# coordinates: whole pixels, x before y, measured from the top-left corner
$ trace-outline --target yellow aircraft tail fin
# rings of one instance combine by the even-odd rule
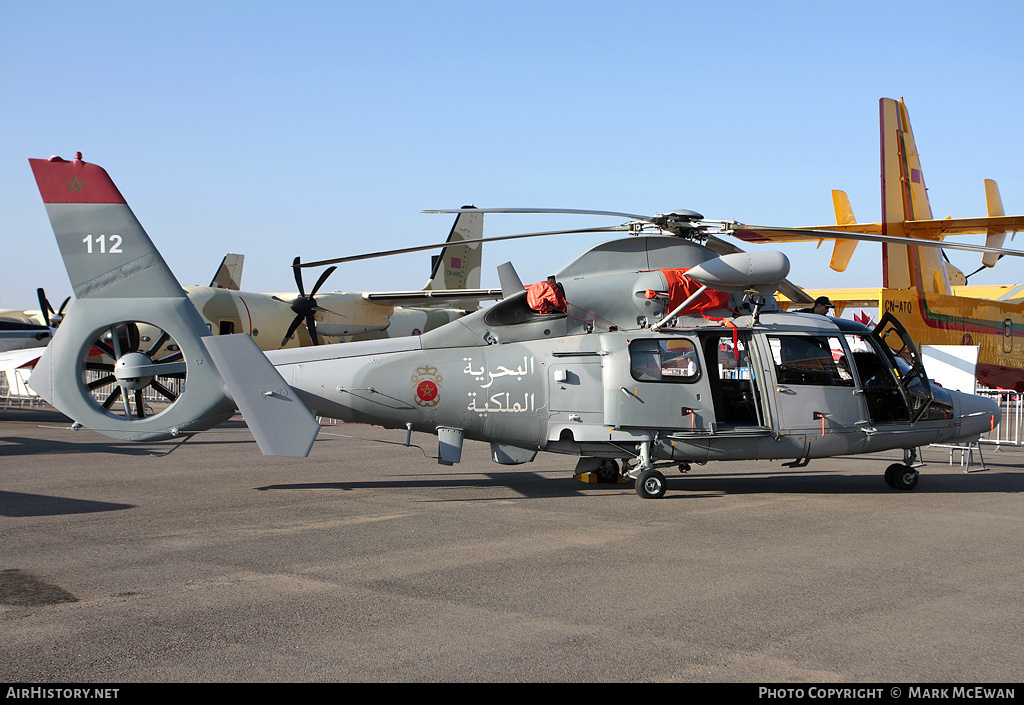
[[[856,248],[857,244],[856,240],[837,239],[834,244],[830,267],[835,271],[845,271]],[[833,190],[832,195],[837,225],[852,225],[856,222],[848,196],[843,190]]]
[[[914,138],[907,109],[903,102],[882,97],[880,101],[882,196],[883,234],[902,237],[908,235],[904,225],[908,221],[933,219],[919,155]],[[950,294],[951,290],[942,253],[939,248],[888,244],[883,244],[883,283],[886,288],[901,289],[915,288],[922,292]]]
[[[986,199],[989,217],[1005,215],[998,186],[994,180],[986,179],[985,184]],[[1001,248],[1005,240],[1006,232],[988,228],[985,246]],[[990,268],[994,266],[1000,255],[993,253],[984,253],[982,259],[983,266]]]

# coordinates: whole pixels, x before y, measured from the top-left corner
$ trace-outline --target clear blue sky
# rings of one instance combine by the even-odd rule
[[[983,178],[999,182],[1007,213],[1024,213],[1022,52],[1019,37],[1024,8],[1019,2],[599,2],[109,2],[52,4],[14,0],[5,3],[0,31],[0,80],[4,109],[0,132],[0,226],[7,260],[0,290],[0,307],[36,308],[35,289],[43,285],[54,305],[71,291],[26,158],[78,152],[107,169],[183,284],[206,283],[226,251],[246,254],[243,288],[259,291],[293,291],[290,263],[440,241],[450,228],[450,216],[420,214],[421,209],[474,205],[584,208],[650,213],[686,207],[713,218],[792,226],[834,223],[830,189],[845,189],[860,221],[879,219],[878,98],[906,98],[936,217],[984,215]],[[541,280],[597,238],[577,236],[486,245],[484,285],[497,286],[496,265],[512,260],[525,282]],[[827,269],[828,251],[809,244],[785,248],[793,262],[792,280],[807,287],[879,285],[879,245],[862,245],[847,274]],[[429,253],[341,265],[326,290],[418,289],[428,275]],[[602,219],[502,215],[486,218],[487,235],[618,222]],[[971,283],[1015,283],[1024,280],[1024,261],[1003,260],[994,272],[972,278]],[[948,253],[968,273],[980,263],[980,256]]]

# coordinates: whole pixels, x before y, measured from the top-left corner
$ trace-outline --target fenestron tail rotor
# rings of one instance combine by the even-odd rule
[[[100,331],[91,347],[84,352],[82,380],[97,406],[108,414],[121,420],[136,421],[163,410],[162,405],[173,405],[177,400],[185,384],[186,368],[182,352],[168,332],[161,330],[143,346],[139,331],[140,322],[126,321],[114,324]],[[161,351],[170,353],[158,357]]]

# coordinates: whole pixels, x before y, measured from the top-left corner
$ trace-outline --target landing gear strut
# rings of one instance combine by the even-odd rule
[[[640,497],[646,499],[655,499],[663,497],[667,489],[667,483],[663,474],[655,469],[651,454],[651,444],[649,441],[638,444],[638,455],[635,467],[628,475],[635,478],[635,490]]]

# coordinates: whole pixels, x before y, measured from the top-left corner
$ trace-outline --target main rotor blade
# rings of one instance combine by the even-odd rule
[[[453,243],[443,243],[390,250],[300,264],[295,265],[300,268],[314,267],[373,258],[382,257],[447,247]],[[625,231],[631,229],[626,225],[606,227],[551,231],[502,236],[461,241],[457,244],[488,242],[557,235],[612,232]]]
[[[1002,255],[1024,257],[1024,251],[1002,248],[998,248],[955,242],[948,240],[936,240],[890,236],[861,232],[842,232],[813,229],[747,225],[733,222],[721,222],[722,232],[732,235],[746,242],[754,242],[764,244],[780,244],[771,237],[772,234],[791,235],[817,239],[851,239],[902,245],[945,248],[976,252],[989,252]]]
[[[653,221],[656,216],[634,214],[622,212],[584,209],[523,208],[463,208],[461,209],[427,210],[421,211],[423,213],[446,214],[472,213],[537,214],[560,214],[605,216],[624,217],[632,220]]]

